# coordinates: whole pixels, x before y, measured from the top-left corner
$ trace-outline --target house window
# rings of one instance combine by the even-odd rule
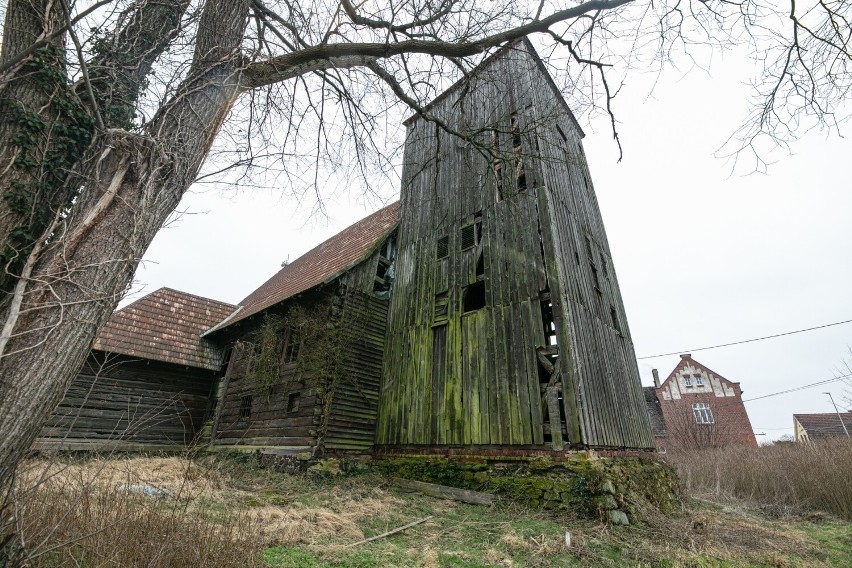
[[[443,259],[448,257],[449,251],[449,236],[443,236],[438,239],[437,244],[436,253],[436,257],[438,260]]]
[[[286,410],[287,413],[293,413],[299,411],[300,401],[300,393],[295,392],[288,395]]]
[[[486,300],[485,285],[485,281],[479,281],[463,288],[462,294],[463,312],[466,313],[476,311],[485,307]]]
[[[694,377],[696,386],[703,386],[703,379],[700,374],[695,374]]]
[[[239,416],[239,420],[248,420],[250,416],[253,402],[253,395],[247,395],[242,397],[240,401]]]
[[[695,403],[693,406],[693,411],[695,418],[697,424],[712,424],[715,422],[709,403]]]
[[[683,380],[684,378],[684,383],[685,387],[690,388],[692,388],[692,383],[690,375],[684,375]]]

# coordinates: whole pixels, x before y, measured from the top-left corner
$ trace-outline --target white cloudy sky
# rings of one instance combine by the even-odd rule
[[[772,154],[773,164],[766,174],[731,175],[730,166],[713,154],[740,123],[747,110],[749,67],[736,58],[718,61],[708,73],[700,70],[663,76],[650,97],[650,80],[635,76],[618,97],[617,109],[625,156],[620,164],[604,120],[587,126],[586,149],[626,307],[637,356],[691,349],[852,319],[852,184],[849,180],[852,140],[814,130],[785,152]],[[136,296],[167,286],[235,304],[277,271],[282,260],[294,258],[382,205],[356,195],[335,197],[327,203],[330,218],[310,217],[309,207],[297,207],[275,188],[234,194],[225,188],[206,187],[188,195],[180,208],[187,212],[157,236],[137,274]],[[746,399],[838,376],[845,358],[852,364],[852,323],[778,339],[707,351],[692,351],[694,358],[731,380],[741,382]],[[832,411],[826,391],[831,391],[840,404],[845,385],[837,383],[746,403],[758,439],[773,439],[792,432],[792,413]],[[639,361],[643,384],[651,384],[652,366],[666,376],[678,361],[677,355]],[[399,188],[385,187],[376,190],[392,201]]]

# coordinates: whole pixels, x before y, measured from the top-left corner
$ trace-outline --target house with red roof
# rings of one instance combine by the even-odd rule
[[[808,414],[794,414],[794,437],[798,442],[825,440],[830,438],[849,437],[852,433],[852,411],[841,412]]]
[[[665,380],[661,383],[656,369],[653,370],[655,386],[644,387],[646,405],[650,418],[657,449],[664,451],[686,451],[733,445],[757,445],[747,412],[743,403],[740,383],[729,380],[692,358],[691,354],[682,354],[679,362]]]

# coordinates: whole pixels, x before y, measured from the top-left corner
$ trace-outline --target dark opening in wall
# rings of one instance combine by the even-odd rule
[[[602,270],[604,277],[608,277],[608,264],[606,258],[602,253],[601,255],[601,264]]]
[[[612,321],[612,324],[615,330],[620,334],[622,333],[617,313],[615,308],[612,305],[610,308],[610,313]]]
[[[476,244],[476,236],[475,225],[471,224],[466,226],[462,227],[461,232],[461,250],[465,250],[474,247]]]
[[[556,345],[557,343],[556,327],[553,312],[553,306],[548,294],[543,297],[540,303],[541,307],[542,320],[545,337],[545,343],[547,346]]]
[[[480,281],[463,288],[462,299],[464,313],[476,311],[485,307],[486,301],[485,281]]]
[[[221,369],[220,373],[224,376],[227,372],[228,367],[233,353],[233,346],[229,346],[223,352]]]
[[[558,124],[557,123],[556,128],[556,129],[563,142],[567,143],[568,141],[567,137],[564,132]]]
[[[240,399],[239,418],[241,420],[246,420],[250,417],[253,401],[253,395],[245,395]]]
[[[516,190],[519,192],[523,192],[527,190],[527,178],[523,161],[520,157],[517,162],[516,179]]]
[[[293,413],[298,411],[300,406],[300,393],[295,392],[288,395],[286,410],[287,413]]]
[[[475,274],[478,280],[479,279],[484,276],[485,272],[484,267],[484,255],[483,251],[480,251],[476,266],[476,270]]]
[[[436,253],[436,257],[438,260],[443,259],[448,257],[449,251],[449,236],[444,236],[439,238],[437,242]]]
[[[301,340],[299,330],[291,327],[287,328],[286,337],[286,345],[285,345],[283,361],[285,363],[291,363],[297,361],[299,354]]]

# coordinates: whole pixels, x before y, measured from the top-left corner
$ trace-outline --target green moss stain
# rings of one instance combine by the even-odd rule
[[[376,466],[385,475],[492,493],[504,498],[550,509],[570,509],[586,517],[610,518],[609,511],[621,510],[633,518],[638,517],[639,509],[636,504],[649,504],[661,511],[672,511],[681,504],[680,488],[674,470],[655,460],[636,458],[589,459],[575,458],[559,462],[547,457],[535,457],[510,463],[491,463],[484,459],[456,460],[422,456],[410,456],[377,460]]]

